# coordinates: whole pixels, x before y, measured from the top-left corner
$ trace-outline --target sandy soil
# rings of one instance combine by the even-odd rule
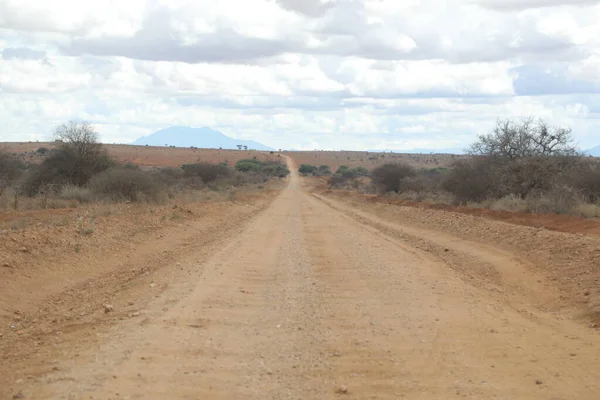
[[[238,160],[256,157],[263,161],[281,161],[278,155],[267,152],[255,151],[221,150],[217,149],[177,148],[165,147],[104,144],[113,159],[122,163],[132,163],[144,167],[158,167],[163,166],[178,167],[187,163],[204,162],[217,163],[226,162],[230,165],[234,165]],[[23,160],[29,162],[41,162],[44,157],[34,152],[41,147],[54,148],[54,143],[30,142],[5,142],[0,144],[0,150],[6,151],[20,155]]]
[[[561,283],[551,280],[535,255],[521,257],[519,247],[454,230],[452,219],[429,225],[417,214],[432,211],[411,209],[414,218],[306,191],[295,172],[284,191],[272,201],[266,199],[233,206],[231,215],[208,212],[201,218],[165,228],[157,227],[141,239],[89,259],[94,271],[106,270],[74,288],[71,284],[57,290],[57,302],[44,312],[44,296],[32,301],[17,315],[19,326],[1,333],[0,393],[4,398],[67,399],[325,399],[343,398],[366,399],[600,399],[600,334],[579,312],[579,304],[561,299]],[[30,273],[31,291],[44,290],[51,277],[40,279],[34,270]],[[505,224],[488,227],[497,235],[505,235]],[[70,268],[72,279],[90,274]],[[511,225],[519,235],[530,228]],[[140,272],[123,280],[122,271]],[[24,281],[14,280],[12,288],[20,288]],[[579,250],[565,247],[573,255]],[[491,221],[479,219],[484,227]]]

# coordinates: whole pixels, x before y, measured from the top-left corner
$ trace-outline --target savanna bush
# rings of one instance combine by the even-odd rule
[[[89,182],[88,187],[95,196],[114,202],[126,201],[137,202],[147,201],[148,202],[159,202],[163,200],[166,194],[163,187],[158,180],[154,179],[153,175],[145,171],[120,168],[111,168],[93,177]]]

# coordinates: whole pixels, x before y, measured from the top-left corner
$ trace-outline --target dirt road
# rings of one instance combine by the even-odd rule
[[[124,318],[109,330],[99,329],[63,345],[50,363],[52,369],[18,384],[11,383],[9,397],[40,399],[318,399],[350,398],[357,399],[600,399],[600,335],[583,324],[557,314],[540,311],[539,303],[554,294],[506,253],[472,246],[441,234],[430,239],[453,253],[488,267],[490,274],[499,274],[497,290],[471,283],[456,269],[417,244],[392,234],[393,222],[370,222],[331,200],[325,201],[302,190],[296,174],[278,198],[233,238],[228,238],[207,262],[197,263],[193,257],[180,260],[181,265],[193,271],[185,280],[175,281],[141,311]],[[526,289],[530,284],[533,294],[530,298]]]

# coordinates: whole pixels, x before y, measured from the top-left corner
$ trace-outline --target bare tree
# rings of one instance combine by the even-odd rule
[[[536,121],[532,118],[526,118],[519,123],[509,120],[498,120],[495,128],[491,133],[484,135],[479,135],[478,141],[471,145],[467,152],[472,155],[482,155],[498,157],[505,159],[514,159],[530,157],[563,156],[575,156],[579,154],[572,142],[572,134],[571,129],[551,126],[542,120]]]
[[[60,141],[59,148],[67,148],[76,152],[79,156],[84,157],[97,154],[102,147],[99,141],[99,137],[92,125],[87,122],[79,121],[70,121],[57,127],[54,134],[55,141]]]
[[[245,145],[243,146],[244,150],[248,151],[246,150],[248,150],[248,146]]]
[[[244,145],[236,145],[239,150],[242,150],[243,146]]]
[[[72,121],[61,125],[55,130],[56,150],[46,158],[36,171],[28,177],[24,190],[26,194],[32,196],[37,195],[40,188],[47,184],[61,185],[70,184],[80,186],[87,184],[91,177],[109,168],[113,163],[108,154],[99,141],[98,135],[92,126],[86,122]]]

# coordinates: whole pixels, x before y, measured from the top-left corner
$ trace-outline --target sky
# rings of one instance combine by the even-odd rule
[[[600,145],[600,2],[587,0],[131,0],[43,0],[0,0],[0,141],[48,140],[57,124],[73,119],[90,121],[106,143],[130,143],[137,138],[172,125],[208,126],[235,138],[255,140],[275,148],[314,149],[435,149],[464,148],[479,135],[490,132],[498,118],[539,117],[554,125],[572,128],[576,143],[584,149]]]

